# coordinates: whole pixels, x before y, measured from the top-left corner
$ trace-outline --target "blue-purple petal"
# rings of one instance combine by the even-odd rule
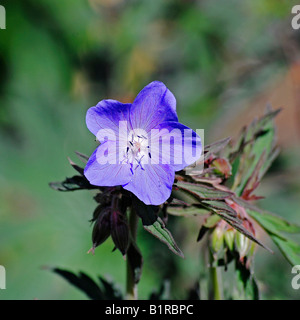
[[[163,203],[170,197],[174,181],[175,173],[173,169],[168,165],[157,165],[145,164],[142,170],[141,166],[135,170],[131,181],[127,185],[123,186],[123,188],[133,193],[142,201],[147,205],[159,205]]]
[[[124,104],[118,101],[114,100],[102,100],[95,106],[88,109],[86,116],[86,123],[89,130],[96,136],[100,130],[108,130],[113,131],[117,138],[119,134],[119,125],[120,121],[127,121],[129,125],[129,115],[131,104]]]
[[[156,128],[151,130],[151,159],[159,163],[169,164],[173,167],[174,171],[179,171],[192,164],[200,158],[202,149],[201,139],[198,134],[188,127],[178,122],[163,122]]]
[[[154,81],[149,84],[143,89],[139,93],[133,103],[131,108],[130,117],[131,123],[133,128],[137,128],[142,129],[148,132],[159,124],[164,121],[178,121],[176,110],[176,100],[174,96],[171,92],[163,83],[158,81]]]
[[[118,162],[118,158],[117,154],[112,154],[116,144],[109,146],[110,142],[105,142],[96,149],[93,153],[89,159],[87,164],[84,170],[84,175],[89,181],[92,185],[103,186],[116,186],[123,185],[129,182],[132,177],[131,168],[130,164],[127,164]],[[105,159],[99,159],[103,154],[107,158]],[[103,164],[105,160],[107,160],[107,163],[101,165],[101,160]]]

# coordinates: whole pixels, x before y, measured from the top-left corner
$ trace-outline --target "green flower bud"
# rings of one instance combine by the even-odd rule
[[[248,253],[251,246],[251,242],[249,238],[243,235],[242,233],[238,232],[237,233],[235,239],[235,243],[237,251],[239,252],[240,258],[241,259],[243,259],[247,254]]]
[[[227,246],[230,251],[233,251],[234,249],[235,233],[236,233],[234,229],[228,229],[225,233],[224,235],[224,239]]]
[[[223,248],[224,236],[223,228],[217,227],[216,227],[212,233],[211,240],[211,246],[214,252],[218,252]]]

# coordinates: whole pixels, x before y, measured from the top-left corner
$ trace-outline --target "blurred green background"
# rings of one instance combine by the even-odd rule
[[[267,103],[285,108],[277,121],[281,154],[260,188],[259,193],[267,197],[259,205],[300,224],[299,176],[300,100],[300,68],[298,64],[300,31],[291,29],[291,8],[297,1],[263,0],[197,0],[75,0],[31,0],[13,1],[0,1],[6,8],[7,30],[0,30],[0,264],[7,268],[7,290],[0,290],[0,299],[86,299],[82,293],[45,268],[55,266],[77,272],[81,270],[88,273],[95,279],[97,275],[108,276],[124,288],[125,278],[125,264],[119,252],[112,252],[113,245],[110,239],[96,250],[95,256],[85,254],[91,246],[91,228],[89,220],[96,204],[93,200],[93,192],[58,193],[50,189],[47,182],[61,180],[74,173],[67,160],[67,155],[77,162],[74,150],[90,155],[95,147],[94,138],[85,126],[85,114],[88,108],[107,97],[129,103],[145,85],[154,80],[163,81],[176,96],[178,113],[181,122],[193,128],[205,128],[205,143],[229,136],[236,136],[241,128],[255,116],[261,115]],[[152,290],[157,290],[166,275],[170,279],[173,298],[186,298],[187,291],[204,271],[201,262],[201,247],[195,242],[201,221],[171,218],[169,228],[187,257],[183,260],[172,254],[164,245],[140,228],[137,236],[145,259],[144,272],[139,287],[140,298],[147,298]],[[291,288],[291,268],[272,244],[265,240],[275,251],[274,256],[259,248],[256,260],[256,274],[264,299],[298,299],[300,292]]]

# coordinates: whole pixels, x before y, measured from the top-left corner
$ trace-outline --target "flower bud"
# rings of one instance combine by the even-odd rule
[[[123,215],[118,211],[113,211],[110,218],[111,226],[111,235],[114,243],[117,249],[119,249],[123,256],[126,254],[129,244],[129,230],[125,215]]]
[[[211,241],[211,245],[214,252],[218,252],[223,248],[224,236],[223,228],[221,228],[217,226],[212,233]]]
[[[227,159],[223,158],[218,158],[212,162],[212,166],[216,168],[215,169],[216,172],[225,176],[225,178],[227,178],[232,175],[231,170],[232,169],[230,164]]]
[[[230,229],[227,230],[224,235],[224,239],[227,246],[230,251],[233,251],[234,249],[235,233],[236,233],[235,230],[230,228]]]
[[[91,220],[89,221],[92,222],[96,221],[105,207],[105,206],[101,204],[97,206],[93,213],[93,216]]]
[[[242,233],[238,232],[237,232],[235,240],[236,240],[235,243],[237,250],[238,251],[240,256],[240,260],[244,260],[243,259],[247,254],[248,253],[251,246],[251,242],[249,238],[243,235]]]
[[[97,219],[94,225],[92,236],[93,245],[93,249],[94,249],[105,241],[110,235],[110,210],[109,208],[105,208],[100,212],[98,214]]]

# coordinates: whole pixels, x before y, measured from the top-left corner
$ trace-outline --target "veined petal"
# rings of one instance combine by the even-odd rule
[[[175,174],[174,169],[167,165],[158,165],[144,164],[143,169],[139,167],[134,170],[134,174],[131,181],[126,185],[123,186],[123,188],[130,191],[136,195],[143,202],[148,205],[159,205],[163,203],[170,197],[174,180]]]
[[[151,140],[150,145],[151,161],[152,165],[156,163],[169,164],[175,171],[179,171],[198,160],[201,156],[202,148],[201,140],[198,134],[188,127],[178,122],[163,122],[156,128],[151,130],[150,138]]]
[[[176,110],[176,100],[174,96],[171,92],[163,83],[158,81],[154,81],[145,87],[137,96],[132,105],[130,114],[130,118],[131,124],[133,128],[142,129],[148,132],[159,124],[164,121],[178,121]]]
[[[129,115],[131,104],[124,104],[118,101],[114,100],[102,100],[95,106],[88,109],[86,116],[86,123],[89,130],[97,137],[102,130],[101,137],[107,133],[110,136],[112,131],[116,138],[117,139],[119,136],[119,128],[120,122],[125,121],[127,122],[127,125],[129,125]],[[112,138],[108,139],[112,141]]]
[[[108,141],[99,146],[93,153],[89,159],[87,164],[84,170],[84,175],[89,181],[92,185],[103,186],[116,186],[123,185],[127,183],[131,180],[132,176],[131,168],[130,164],[122,163],[119,162],[116,146],[116,143]]]

